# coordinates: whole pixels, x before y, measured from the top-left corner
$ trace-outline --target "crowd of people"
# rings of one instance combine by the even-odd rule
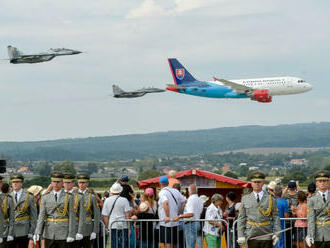
[[[188,185],[188,196],[181,192],[181,185],[172,170],[169,176],[160,176],[159,187],[147,188],[142,192],[134,192],[127,176],[123,176],[110,187],[110,191],[101,195],[88,188],[90,177],[86,174],[78,174],[77,177],[69,173],[54,172],[51,176],[51,183],[47,189],[35,185],[25,190],[23,187],[24,177],[20,174],[11,175],[11,185],[0,182],[1,191],[0,198],[0,248],[15,247],[43,247],[48,248],[55,247],[92,247],[103,248],[103,242],[110,243],[111,248],[127,248],[131,247],[152,248],[160,247],[160,243],[166,248],[202,247],[221,248],[228,232],[228,243],[230,248],[235,248],[246,244],[250,248],[259,247],[298,248],[307,247],[330,247],[330,221],[329,172],[321,171],[315,175],[315,184],[309,184],[307,194],[300,189],[298,182],[290,181],[287,187],[283,189],[280,181],[272,181],[265,188],[265,174],[256,171],[251,177],[252,192],[242,196],[242,200],[233,191],[223,195],[216,193],[209,197],[205,195],[198,196],[198,190],[195,184]],[[280,218],[292,218],[281,221]],[[74,185],[77,179],[78,186]],[[104,236],[102,230],[106,230]]]

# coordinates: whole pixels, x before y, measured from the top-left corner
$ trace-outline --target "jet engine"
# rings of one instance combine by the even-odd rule
[[[254,90],[250,95],[250,98],[253,100],[264,103],[268,103],[272,101],[272,96],[269,95],[269,90],[267,89],[256,89],[258,90]]]

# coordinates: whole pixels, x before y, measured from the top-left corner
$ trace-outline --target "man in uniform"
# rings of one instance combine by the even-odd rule
[[[33,195],[23,189],[23,183],[24,179],[23,175],[19,174],[12,174],[11,181],[13,190],[10,194],[14,202],[14,228],[13,232],[14,236],[14,240],[10,244],[11,247],[20,248],[25,248],[29,246],[29,241],[33,242],[32,239],[36,227],[37,217],[37,210],[34,201]]]
[[[78,247],[79,240],[83,239],[83,234],[82,236],[85,220],[85,212],[83,208],[83,199],[82,201],[83,196],[82,193],[79,193],[78,190],[74,190],[75,181],[75,177],[73,174],[69,173],[65,173],[64,176],[63,183],[64,187],[64,191],[70,193],[73,199],[73,209],[75,213],[76,220],[76,224],[75,229],[76,235],[75,240],[77,241],[72,242],[71,248],[72,247]]]
[[[86,174],[79,174],[77,177],[79,189],[79,193],[83,194],[83,209],[85,212],[85,221],[83,233],[83,239],[79,241],[79,247],[90,248],[92,243],[92,240],[96,239],[97,233],[99,232],[100,212],[99,208],[98,208],[95,194],[88,189],[90,177]]]
[[[49,192],[42,196],[40,212],[38,218],[36,230],[33,239],[35,242],[39,240],[41,236],[45,239],[45,248],[51,247],[54,248],[58,248],[67,247],[69,243],[73,242],[76,234],[75,231],[75,213],[73,209],[73,200],[71,194],[67,193],[62,189],[63,183],[63,174],[58,172],[54,172],[51,176],[52,191]]]
[[[0,244],[0,248],[8,248],[10,247],[10,243],[13,239],[13,234],[14,214],[14,203],[12,198],[9,194],[9,184],[5,183],[3,185],[1,181],[2,186],[1,188],[0,199],[1,207],[0,211],[2,212],[4,220],[0,224],[2,227],[1,226],[0,230],[2,229],[1,235],[2,241]]]
[[[270,248],[277,243],[280,234],[274,234],[274,231],[277,232],[281,230],[280,225],[280,219],[278,214],[276,201],[275,198],[262,189],[265,179],[265,175],[260,172],[256,172],[251,175],[252,186],[253,192],[242,197],[241,206],[237,224],[238,230],[238,238],[237,242],[241,245],[247,242],[249,248]],[[266,234],[270,234],[268,236],[250,240],[248,239]]]
[[[330,202],[329,185],[330,173],[327,171],[320,171],[314,176],[318,190],[314,195],[309,198],[308,205],[308,229],[307,233],[306,242],[309,247],[315,242],[314,247],[317,248],[326,248],[330,247]]]

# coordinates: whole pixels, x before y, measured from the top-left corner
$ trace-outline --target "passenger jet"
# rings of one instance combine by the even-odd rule
[[[312,86],[304,80],[300,78],[287,76],[283,77],[258,78],[252,79],[237,79],[233,80],[219,79],[214,76],[214,81],[200,81],[194,78],[182,64],[176,58],[170,58],[168,60],[174,83],[173,85],[167,85],[167,90],[185,94],[203,97],[218,98],[249,98],[252,100],[264,103],[268,103],[272,101],[272,97],[276,95],[284,95],[304,93],[311,90]]]

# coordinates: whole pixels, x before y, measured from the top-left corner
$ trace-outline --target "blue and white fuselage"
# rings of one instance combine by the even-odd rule
[[[312,89],[311,85],[300,78],[294,77],[279,77],[263,78],[247,79],[227,80],[214,78],[214,81],[200,81],[195,79],[180,63],[177,59],[168,59],[168,60],[175,85],[168,85],[167,90],[173,91],[179,93],[187,94],[196,96],[214,98],[249,98],[261,102],[271,102],[272,96],[281,95],[296,94],[306,92]]]

